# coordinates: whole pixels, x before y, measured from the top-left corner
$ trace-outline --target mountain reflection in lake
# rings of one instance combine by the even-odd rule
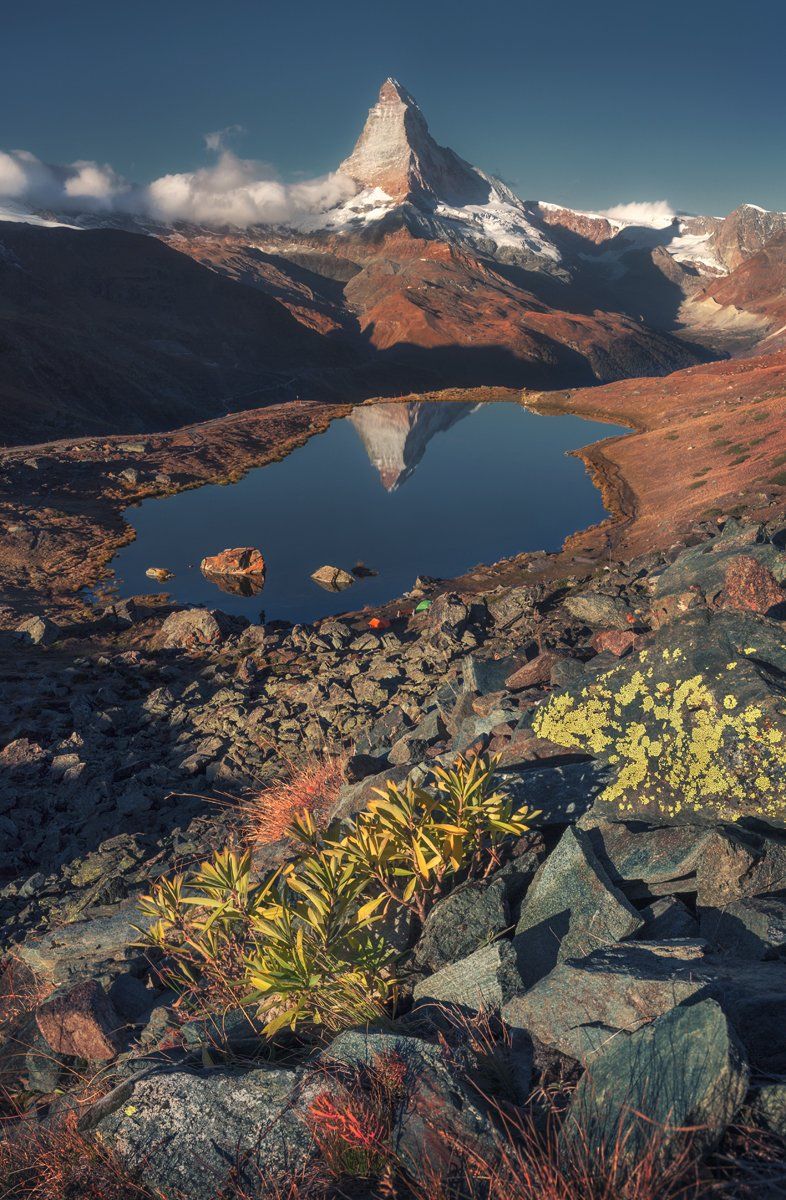
[[[477,565],[527,550],[558,548],[569,533],[603,519],[603,503],[580,461],[565,452],[624,430],[568,416],[540,417],[513,403],[465,404],[449,402],[382,403],[358,408],[279,462],[255,469],[232,486],[210,485],[165,498],[148,500],[125,514],[138,535],[113,562],[119,592],[123,597],[151,591],[144,569],[152,563],[166,565],[175,576],[161,587],[180,603],[209,605],[256,619],[263,608],[267,618],[304,621],[384,602],[410,589],[418,573],[449,578]],[[231,581],[222,580],[223,590],[198,570],[201,559],[230,546],[258,546],[268,563],[263,591],[248,595]],[[377,572],[340,593],[324,591],[309,576],[325,564],[348,570],[360,562]]]

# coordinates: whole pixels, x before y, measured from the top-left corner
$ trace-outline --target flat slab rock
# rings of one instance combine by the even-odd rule
[[[754,1068],[763,1072],[786,1072],[786,963],[779,961],[757,961],[708,952],[705,941],[671,941],[653,942],[629,941],[601,949],[582,959],[565,960],[525,994],[511,999],[503,1008],[503,1017],[514,1030],[526,1031],[540,1041],[587,1065],[616,1038],[631,1033],[678,1005],[707,998],[717,1000],[732,1023]]]
[[[521,991],[522,983],[515,949],[509,941],[500,941],[480,948],[462,960],[449,964],[426,979],[419,981],[414,988],[414,999],[420,1006],[431,1003],[452,1005],[469,1012],[477,1012],[482,1009],[497,1010],[511,997]]]

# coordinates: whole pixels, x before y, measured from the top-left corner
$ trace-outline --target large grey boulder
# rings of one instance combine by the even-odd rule
[[[172,613],[165,619],[155,638],[157,648],[166,649],[198,650],[220,645],[224,640],[229,627],[223,614],[200,608],[191,608]]]
[[[542,1043],[585,1064],[590,1062],[621,1034],[629,1034],[704,990],[706,981],[697,974],[705,959],[702,944],[694,942],[666,942],[660,943],[626,942],[598,950],[585,958],[561,962],[555,969],[527,992],[508,1001],[503,1008],[504,1021],[514,1030],[525,1031]]]
[[[475,882],[460,887],[436,904],[425,920],[421,936],[414,950],[416,965],[434,971],[465,958],[508,927],[509,917],[506,900],[506,887],[504,881],[496,880],[486,885]]]
[[[122,1084],[86,1113],[81,1128],[93,1131],[132,1176],[138,1177],[149,1189],[189,1200],[214,1200],[233,1175],[248,1188],[259,1187],[262,1176],[272,1181],[288,1179],[307,1164],[315,1148],[304,1117],[305,1096],[299,1091],[294,1071],[265,1068],[242,1070],[221,1067],[206,1071],[191,1071],[181,1068],[152,1072]]]
[[[26,618],[16,628],[16,632],[19,639],[29,644],[47,646],[57,641],[61,635],[61,629],[54,621],[44,616],[37,615]]]
[[[529,987],[547,975],[558,962],[570,957],[582,957],[598,947],[632,936],[642,925],[641,916],[611,880],[593,851],[586,834],[581,830],[569,828],[538,872],[523,902],[514,940],[523,981]]]
[[[573,1140],[608,1161],[617,1153],[635,1163],[654,1142],[665,1161],[679,1150],[691,1128],[693,1140],[704,1146],[715,1145],[743,1103],[748,1088],[749,1072],[744,1050],[721,1007],[712,999],[694,1005],[675,1008],[629,1037],[614,1040],[582,1077],[572,1100],[563,1135],[569,1145]]]
[[[517,955],[510,942],[500,941],[480,948],[466,958],[448,965],[427,978],[418,982],[414,989],[414,1000],[421,1004],[437,1003],[451,1005],[474,1012],[482,1010],[499,1010],[507,1000],[522,990],[522,983],[517,964]]]

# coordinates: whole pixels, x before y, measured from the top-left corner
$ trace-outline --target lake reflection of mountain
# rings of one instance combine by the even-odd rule
[[[476,409],[477,405],[458,402],[425,402],[375,404],[356,408],[348,418],[358,433],[371,463],[378,471],[383,487],[389,492],[395,491],[411,476],[423,457],[428,443],[437,433],[446,431]]]

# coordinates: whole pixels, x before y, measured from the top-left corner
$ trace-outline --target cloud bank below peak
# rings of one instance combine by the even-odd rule
[[[184,221],[217,226],[241,226],[288,223],[331,208],[354,195],[357,185],[338,173],[288,184],[277,179],[268,164],[240,157],[226,147],[226,135],[241,131],[234,128],[206,135],[205,142],[215,161],[194,171],[166,174],[146,185],[131,184],[109,165],[83,159],[69,164],[48,164],[27,150],[0,151],[0,199],[24,204],[33,209],[67,213],[126,212],[168,222]]]

